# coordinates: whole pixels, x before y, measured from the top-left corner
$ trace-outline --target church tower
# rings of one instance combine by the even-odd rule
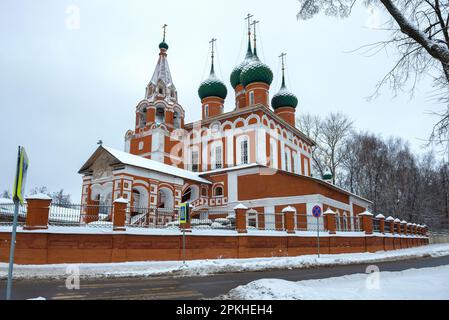
[[[225,84],[215,75],[214,62],[214,44],[217,40],[213,38],[210,42],[212,47],[211,50],[211,68],[209,77],[201,83],[198,90],[198,94],[201,100],[202,108],[202,119],[204,120],[208,118],[223,114],[224,106],[224,102],[227,95],[227,89]]]
[[[291,92],[287,89],[285,81],[285,66],[284,57],[287,55],[283,52],[280,56],[282,64],[282,83],[279,92],[274,95],[272,99],[272,106],[275,111],[275,113],[283,119],[288,123],[293,126],[295,126],[295,110],[298,104],[298,100],[296,96]]]
[[[177,130],[184,128],[184,123],[185,111],[178,102],[178,94],[171,75],[167,57],[167,52],[169,47],[166,41],[166,30],[167,24],[163,26],[163,39],[159,46],[159,57],[152,78],[146,87],[145,98],[136,106],[136,113],[135,130],[129,130],[125,136],[125,151],[140,156],[168,164],[176,164],[182,168],[182,148],[176,148],[181,142],[182,136],[177,134]]]

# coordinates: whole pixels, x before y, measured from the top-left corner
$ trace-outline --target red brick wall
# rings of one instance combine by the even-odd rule
[[[39,233],[18,233],[15,256],[17,264],[47,264],[70,263],[101,263],[135,261],[164,260],[182,260],[182,236],[133,235],[123,234],[61,234]],[[316,253],[316,237],[301,237],[289,236],[283,236],[186,236],[186,259],[248,258],[257,257],[292,256]],[[416,245],[404,238],[394,238],[394,249],[392,238],[374,237],[320,237],[321,253],[326,254],[331,253],[358,252],[399,249],[407,246],[428,244],[428,239],[415,239]],[[7,262],[9,255],[10,233],[0,233],[0,262]]]

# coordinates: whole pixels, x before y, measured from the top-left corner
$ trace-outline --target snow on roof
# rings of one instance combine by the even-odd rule
[[[385,219],[385,216],[381,214],[379,214],[374,218],[381,219]]]
[[[198,173],[193,172],[162,163],[157,161],[145,158],[141,156],[134,155],[126,152],[117,150],[109,147],[101,146],[98,148],[103,148],[119,161],[122,163],[132,166],[138,167],[175,176],[186,179],[203,183],[211,184],[211,182],[203,178],[199,177]]]
[[[359,216],[373,216],[373,214],[368,211],[366,211],[364,212],[359,214]]]
[[[386,221],[394,221],[394,218],[390,216],[387,218],[386,217]]]

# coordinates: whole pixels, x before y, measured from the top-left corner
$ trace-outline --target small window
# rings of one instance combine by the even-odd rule
[[[215,168],[217,169],[221,169],[222,167],[222,150],[221,146],[217,146],[215,150]]]
[[[219,186],[215,188],[215,197],[222,197],[223,195],[223,187]]]
[[[192,192],[191,188],[189,188],[191,187],[187,188],[182,197],[182,201],[183,203],[187,202],[191,200]]]
[[[175,129],[179,129],[181,126],[181,118],[180,113],[176,110],[174,113],[174,127]]]
[[[252,105],[254,105],[254,91],[250,91],[249,94],[249,103],[250,107]]]
[[[140,142],[139,143],[139,147],[138,145],[139,151],[143,150],[144,146],[144,142],[142,141]]]
[[[199,155],[198,151],[192,151],[192,171],[197,172],[198,172],[199,166]]]
[[[156,123],[160,124],[165,122],[165,111],[163,106],[158,106],[156,110]]]
[[[245,139],[241,142],[241,163],[244,164],[248,164],[248,141],[249,140]]]
[[[207,103],[204,107],[204,113],[205,117],[209,117],[209,106]]]
[[[201,192],[201,196],[203,197],[207,197],[207,188],[206,187],[202,187]]]

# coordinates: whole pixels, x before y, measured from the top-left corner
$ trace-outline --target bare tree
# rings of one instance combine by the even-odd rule
[[[30,192],[30,195],[43,194],[50,196],[50,194],[46,186],[42,186],[38,187],[34,187]]]
[[[12,197],[11,192],[10,194],[9,190],[4,190],[0,197],[1,198],[7,199],[11,199]]]
[[[65,194],[63,189],[62,189],[57,192],[52,193],[51,196],[52,199],[54,203],[60,205],[64,206],[72,204],[71,203],[71,198],[70,194]]]
[[[345,155],[345,150],[346,140],[349,136],[353,126],[353,122],[346,116],[340,113],[332,113],[323,119],[317,116],[314,116],[307,114],[298,119],[298,123],[301,130],[313,139],[317,144],[312,153],[314,170],[321,176],[329,169],[333,177],[332,183],[335,184],[339,175],[338,169],[343,163]]]
[[[436,113],[441,119],[435,124],[430,139],[439,143],[446,143],[449,149],[449,107],[449,2],[440,0],[399,0],[395,1],[389,0],[366,0],[362,2],[368,6],[376,6],[383,9],[391,17],[387,29],[391,31],[391,36],[387,40],[372,44],[363,47],[375,53],[387,47],[394,47],[399,54],[399,58],[385,76],[377,85],[375,96],[382,85],[389,85],[395,93],[411,83],[411,93],[423,74],[430,75],[433,79],[437,87],[436,96],[445,106],[442,111]],[[297,19],[309,19],[322,12],[329,16],[345,17],[349,16],[356,0],[298,0],[301,8],[297,14]]]

